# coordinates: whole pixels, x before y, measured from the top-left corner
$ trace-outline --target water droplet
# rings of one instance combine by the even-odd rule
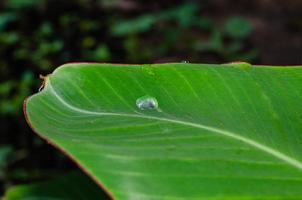
[[[158,109],[158,104],[157,99],[151,96],[146,95],[146,96],[141,97],[136,100],[136,104],[139,109],[143,110],[147,110]]]

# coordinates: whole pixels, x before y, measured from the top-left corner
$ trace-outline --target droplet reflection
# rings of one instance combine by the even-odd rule
[[[157,99],[151,96],[146,95],[146,96],[141,97],[136,100],[136,104],[139,109],[143,110],[147,110],[158,109],[158,104]]]

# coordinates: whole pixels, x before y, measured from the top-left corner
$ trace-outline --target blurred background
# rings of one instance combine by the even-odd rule
[[[210,63],[222,63],[234,61],[244,61],[254,64],[277,65],[302,65],[302,0],[215,0],[186,1],[176,0],[171,1],[137,0],[0,0],[0,197],[6,189],[12,185],[42,180],[58,175],[75,167],[71,162],[44,141],[34,135],[26,123],[22,111],[23,100],[31,94],[37,92],[40,84],[39,74],[45,75],[52,72],[55,68],[64,63],[85,61],[98,62],[125,63],[152,63],[175,62]]]

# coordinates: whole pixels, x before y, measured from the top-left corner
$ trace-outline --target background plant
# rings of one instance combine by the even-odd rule
[[[7,186],[17,183],[28,182],[39,179],[43,179],[73,167],[66,159],[32,134],[23,120],[21,108],[24,98],[38,89],[40,84],[37,78],[39,74],[48,74],[58,65],[68,62],[92,61],[100,62],[142,63],[165,62],[179,62],[183,61],[220,63],[239,60],[248,62],[280,65],[301,64],[301,45],[302,21],[300,12],[301,2],[292,0],[287,2],[277,1],[266,4],[258,1],[233,4],[232,1],[178,1],[165,2],[120,0],[111,1],[107,0],[69,0],[65,1],[55,0],[5,0],[0,2],[0,135],[0,172],[1,194]]]

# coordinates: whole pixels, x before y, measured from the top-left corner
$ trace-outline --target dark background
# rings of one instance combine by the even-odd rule
[[[34,135],[26,123],[22,111],[22,105],[24,98],[37,91],[41,82],[38,78],[40,74],[45,75],[52,72],[56,67],[67,62],[75,62],[86,61],[120,63],[152,63],[173,62],[222,63],[234,61],[243,61],[260,65],[302,65],[302,0],[207,0],[199,1],[109,0],[1,0],[0,5],[0,197],[8,187],[16,184],[27,183],[46,179],[57,175],[76,167],[72,163],[52,147]]]

